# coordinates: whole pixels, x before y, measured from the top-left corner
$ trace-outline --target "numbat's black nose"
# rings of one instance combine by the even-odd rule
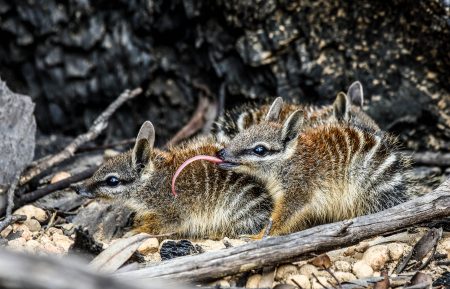
[[[76,193],[84,197],[90,198],[94,198],[94,195],[92,193],[82,186],[72,186]]]
[[[226,153],[225,149],[222,149],[217,152],[217,157],[223,160],[224,160],[225,156],[226,158]]]

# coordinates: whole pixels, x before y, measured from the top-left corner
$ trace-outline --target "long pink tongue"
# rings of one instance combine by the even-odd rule
[[[178,168],[174,175],[172,179],[172,193],[175,197],[177,194],[175,190],[175,186],[176,180],[178,176],[186,166],[195,161],[200,160],[205,160],[214,163],[221,163],[224,161],[216,157],[204,155],[199,155],[188,159]]]

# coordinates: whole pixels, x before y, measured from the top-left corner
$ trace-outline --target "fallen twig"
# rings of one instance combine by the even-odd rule
[[[127,261],[144,241],[151,237],[150,235],[142,233],[128,238],[121,239],[115,242],[105,250],[98,255],[95,259],[90,262],[90,267],[96,271],[101,272],[110,273],[115,271]]]
[[[135,138],[130,138],[132,139],[127,139],[112,143],[101,145],[100,145],[80,146],[77,150],[77,153],[94,151],[101,150],[103,150],[111,148],[115,148],[117,147],[130,145],[134,143],[135,142]]]
[[[431,193],[422,196],[378,213],[354,218],[345,233],[337,234],[347,222],[340,222],[318,226],[299,232],[284,236],[268,238],[257,242],[252,242],[241,246],[225,249],[215,252],[209,252],[193,256],[182,257],[158,264],[152,264],[143,269],[120,274],[116,276],[126,279],[141,279],[147,281],[156,278],[189,281],[209,280],[261,268],[265,266],[274,266],[282,262],[297,260],[312,253],[320,253],[340,247],[352,245],[362,240],[388,232],[393,231],[423,222],[432,219],[450,215],[450,179],[448,179]]]
[[[68,187],[72,184],[80,181],[90,177],[99,168],[95,166],[87,169],[79,173],[57,182],[31,192],[20,196],[19,201],[22,205],[31,202],[35,201],[53,192],[64,189]]]
[[[437,244],[442,235],[442,228],[438,229],[432,228],[416,243],[407,256],[402,259],[397,266],[396,271],[397,274],[401,273],[406,267],[410,260],[420,261],[421,262],[424,257],[433,249],[433,253],[425,263],[423,263],[426,267],[433,257]],[[419,270],[424,267],[420,266]]]
[[[24,221],[25,221],[27,217],[24,215],[9,215],[1,222],[0,223],[0,232],[2,231],[8,226],[17,222]]]
[[[142,92],[142,88],[137,88],[132,91],[126,90],[112,103],[111,103],[101,115],[97,117],[90,129],[84,134],[80,135],[76,138],[60,152],[39,162],[27,170],[20,180],[20,186],[26,183],[43,172],[57,164],[73,156],[76,150],[83,144],[94,139],[107,127],[109,118],[122,104],[128,100],[133,98]]]
[[[204,126],[205,122],[205,115],[207,111],[209,106],[209,102],[207,98],[201,97],[197,106],[196,110],[193,115],[189,122],[167,142],[166,147],[169,146],[174,145],[187,138],[193,135],[197,132]]]
[[[16,222],[17,221],[21,220],[23,218],[20,216],[13,216],[11,215],[15,205],[15,192],[17,184],[18,184],[21,173],[22,172],[17,172],[7,192],[7,205],[5,211],[6,211],[6,215],[5,219],[1,222],[0,223],[0,231],[1,231],[9,225]]]
[[[124,282],[111,277],[92,272],[86,264],[69,257],[57,258],[51,256],[33,255],[28,255],[21,253],[4,250],[0,250],[0,288],[10,289],[15,288],[29,288],[52,289],[56,288],[75,289],[84,288],[97,289],[108,288],[112,289],[133,288],[135,289],[140,288],[152,289],[169,288],[180,289],[195,288],[171,283],[169,286],[166,282],[160,281],[155,281],[145,284],[141,283],[137,280]]]
[[[437,166],[446,167],[450,166],[450,153],[432,152],[419,152],[405,151],[405,153],[411,155],[415,164],[425,165],[432,166]]]
[[[72,184],[80,181],[90,177],[99,167],[93,167],[88,169],[77,174],[57,182],[23,195],[16,199],[14,203],[14,209],[18,208],[24,205],[35,201],[53,192],[64,189],[68,187]],[[0,216],[4,214],[4,211],[0,211]]]
[[[315,274],[316,273],[312,273],[312,275],[316,280],[324,289],[328,289],[319,279]]]
[[[390,288],[390,283],[389,276],[387,271],[383,271],[382,270],[381,275],[383,278],[383,280],[376,282],[374,286],[374,289],[386,289]]]

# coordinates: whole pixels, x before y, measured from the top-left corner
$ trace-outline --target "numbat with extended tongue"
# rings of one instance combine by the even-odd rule
[[[216,165],[206,162],[197,162],[187,167],[179,176],[176,186],[177,194],[172,194],[170,181],[176,170],[186,159],[198,155],[213,155],[220,147],[210,138],[200,138],[186,143],[180,146],[170,148],[164,152],[153,147],[155,136],[154,128],[150,122],[145,122],[140,129],[134,148],[130,151],[114,157],[101,166],[97,172],[81,186],[75,188],[78,193],[90,197],[97,197],[115,200],[121,205],[127,205],[136,211],[134,232],[146,232],[152,234],[174,233],[179,237],[203,238],[201,237],[220,238],[225,236],[232,237],[257,233],[267,224],[273,207],[273,201],[261,182],[252,177],[220,169]],[[222,161],[216,158],[204,156],[210,161]]]
[[[217,164],[224,169],[253,176],[263,181],[274,200],[274,209],[271,215],[273,223],[270,231],[271,235],[286,234],[320,224],[342,220],[379,211],[405,201],[412,195],[413,187],[409,172],[409,159],[400,153],[395,138],[364,122],[350,120],[348,108],[348,97],[339,94],[334,106],[334,115],[338,121],[310,127],[303,125],[303,111],[296,111],[283,123],[278,123],[277,109],[271,109],[266,122],[252,126],[236,135],[226,147],[218,152],[217,156],[225,162]],[[262,237],[263,231],[254,237]]]

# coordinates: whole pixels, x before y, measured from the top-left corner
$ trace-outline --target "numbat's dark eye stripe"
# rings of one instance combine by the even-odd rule
[[[108,186],[113,187],[117,186],[118,184],[119,186],[120,181],[117,177],[113,176],[111,176],[107,178],[105,182]]]

